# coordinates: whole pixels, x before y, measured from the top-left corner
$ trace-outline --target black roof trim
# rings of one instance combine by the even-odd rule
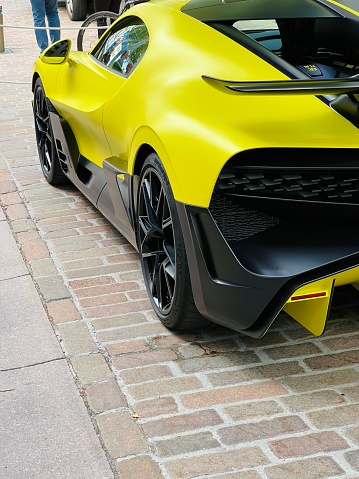
[[[180,9],[185,13],[205,22],[212,21],[225,21],[235,19],[248,20],[294,18],[336,18],[346,16],[345,10],[335,7],[337,6],[328,2],[313,0],[222,0],[191,0]]]

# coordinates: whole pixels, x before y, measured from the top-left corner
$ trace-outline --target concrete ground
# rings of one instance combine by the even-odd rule
[[[219,326],[188,334],[174,334],[165,329],[153,314],[144,289],[137,253],[74,187],[54,188],[45,182],[40,171],[34,133],[31,103],[31,80],[32,64],[38,53],[33,30],[9,27],[33,26],[29,0],[3,0],[6,52],[0,54],[0,423],[0,478],[5,479],[80,479],[85,478],[164,479],[300,479],[359,478],[359,306],[333,308],[325,335],[317,339],[283,314],[263,340],[253,340]],[[59,7],[64,37],[76,38],[78,23],[68,21],[64,7]]]

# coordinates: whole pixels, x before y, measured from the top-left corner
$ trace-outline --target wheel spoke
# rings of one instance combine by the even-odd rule
[[[152,225],[156,225],[159,229],[160,227],[156,213],[155,211],[152,204],[153,198],[151,192],[152,194],[151,188],[151,184],[147,179],[144,183],[143,187],[143,191],[146,209],[148,218]]]
[[[168,201],[164,187],[157,173],[153,169],[149,169],[142,179],[139,192],[138,219],[139,244],[145,278],[149,292],[155,305],[161,314],[167,315],[171,310],[174,296],[176,281],[176,255],[172,216],[169,208]]]

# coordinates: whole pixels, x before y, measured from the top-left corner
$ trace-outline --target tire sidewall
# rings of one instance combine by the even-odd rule
[[[170,310],[167,314],[163,314],[157,306],[150,293],[149,297],[153,308],[160,319],[167,327],[172,328],[176,325],[178,318],[181,313],[181,309],[184,299],[184,274],[186,266],[184,242],[181,230],[179,219],[173,194],[168,178],[160,159],[156,153],[152,153],[147,158],[144,164],[141,172],[138,192],[137,207],[139,207],[142,182],[144,177],[149,170],[154,170],[161,182],[165,192],[172,219],[174,240],[176,272],[175,277],[175,286],[173,302]],[[141,251],[138,209],[136,215],[136,227],[138,248],[141,256],[141,265],[147,290],[149,293],[149,287],[148,278],[146,272],[146,267],[143,261]]]
[[[56,148],[55,143],[54,137],[52,129],[50,117],[49,118],[49,129],[51,136],[51,147],[49,153],[51,160],[51,165],[49,170],[45,169],[43,156],[44,152],[40,150],[39,143],[39,136],[36,124],[35,107],[36,109],[36,98],[38,94],[39,90],[41,90],[45,100],[47,99],[43,84],[40,78],[38,78],[35,83],[34,90],[34,100],[35,106],[34,110],[35,122],[36,137],[37,141],[38,151],[42,173],[49,184],[55,184],[64,182],[65,176],[60,165]],[[47,105],[46,107],[49,115],[50,115]]]

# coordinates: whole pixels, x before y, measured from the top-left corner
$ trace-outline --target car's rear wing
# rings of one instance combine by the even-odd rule
[[[263,81],[232,81],[220,79],[204,75],[201,75],[203,79],[214,87],[228,92],[228,90],[240,93],[269,94],[284,95],[292,94],[296,95],[300,94],[319,95],[336,95],[346,93],[354,94],[359,92],[359,75],[353,76],[345,79],[327,80],[314,80],[310,79],[306,80],[299,79],[287,80]]]

